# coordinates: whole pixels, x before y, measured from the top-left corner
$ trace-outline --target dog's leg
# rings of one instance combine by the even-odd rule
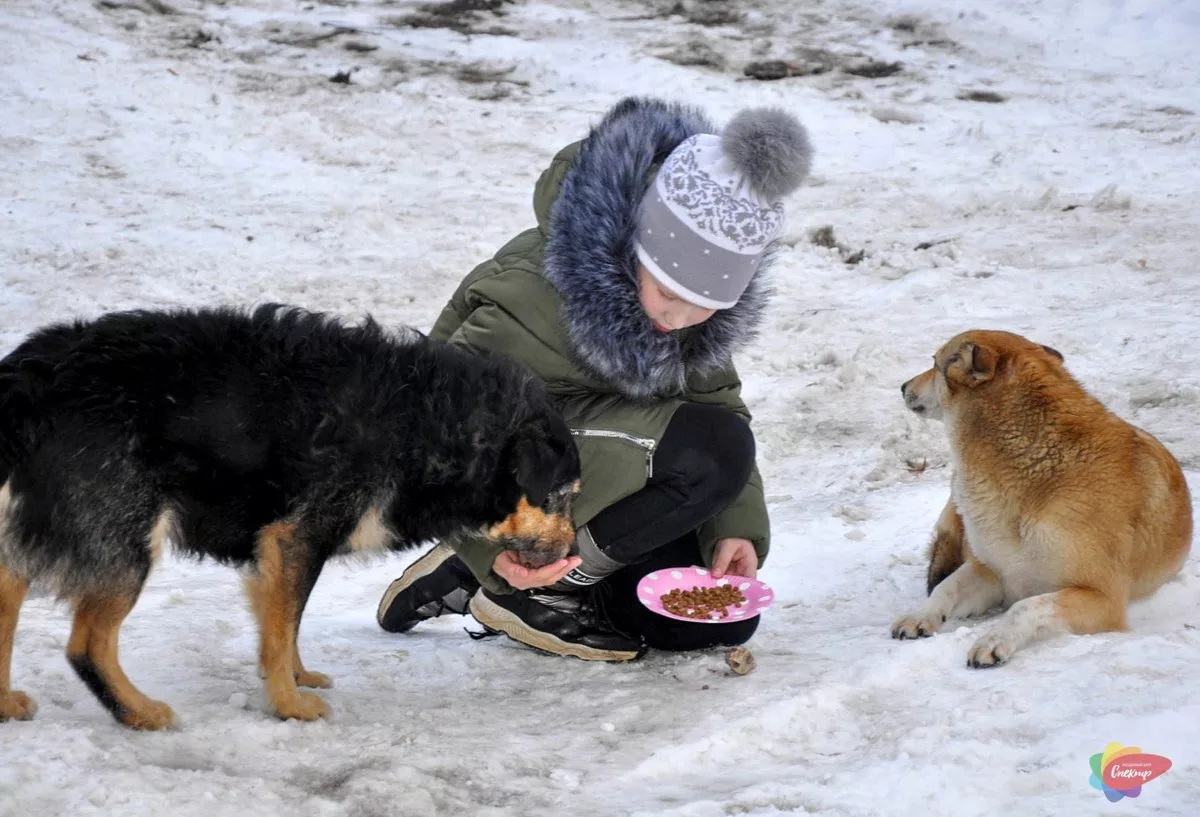
[[[322,673],[311,671],[305,669],[299,654],[298,641],[299,620],[297,620],[297,632],[294,638],[294,646],[292,664],[297,685],[302,687],[319,688],[332,688],[332,680]],[[248,577],[245,582],[245,589],[253,612],[261,632],[263,625],[264,597],[263,581],[258,575]],[[259,674],[261,678],[267,678],[266,670],[260,661]],[[306,603],[308,594],[306,594],[304,603]]]
[[[156,730],[174,726],[177,720],[169,705],[147,698],[129,681],[118,662],[118,635],[122,623],[135,604],[138,595],[135,591],[121,595],[104,595],[94,594],[78,598],[75,604],[74,624],[67,648],[67,657],[75,671],[93,693],[118,721],[130,728]]]
[[[935,526],[934,537],[929,548],[929,563],[927,571],[927,595],[931,595],[935,588],[945,579],[961,567],[965,559],[964,548],[965,531],[962,520],[951,498],[946,504]]]
[[[1056,634],[1068,632],[1086,634],[1127,629],[1125,603],[1097,590],[1079,587],[1071,587],[1060,591],[1033,596],[1014,603],[991,629],[975,643],[968,655],[968,666],[975,668],[993,667],[1007,662],[1015,651],[1032,642]]]
[[[14,636],[20,610],[29,586],[0,565],[0,722],[8,720],[28,720],[36,713],[36,704],[26,693],[11,689],[11,664]]]
[[[948,618],[980,614],[1004,602],[1003,586],[993,571],[970,556],[962,566],[936,587],[919,611],[895,620],[892,629],[892,637],[899,639],[913,639],[929,636],[936,632]]]
[[[257,603],[260,622],[260,664],[265,674],[266,697],[273,710],[283,719],[315,720],[328,714],[327,704],[318,695],[298,691],[295,671],[298,660],[295,640],[304,601],[315,580],[307,551],[297,539],[296,524],[280,522],[268,526],[260,532],[258,547],[258,580],[261,586],[250,594],[254,606],[255,592],[262,593]]]
[[[300,621],[309,598],[321,571],[323,564],[310,565],[309,572],[305,577],[305,583],[299,605],[296,621],[297,632],[294,638],[293,665],[294,673],[299,686],[314,688],[331,688],[333,684],[331,677],[319,672],[306,670],[301,659],[298,644],[298,638]]]
[[[313,688],[331,688],[333,685],[332,679],[323,673],[306,670],[301,660],[298,649],[294,653],[294,659],[293,664],[296,681],[298,686]]]

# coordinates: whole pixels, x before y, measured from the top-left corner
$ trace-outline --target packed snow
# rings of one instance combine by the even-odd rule
[[[778,593],[751,645],[759,667],[742,678],[726,669],[723,650],[605,665],[541,656],[504,639],[470,640],[471,619],[444,618],[397,637],[377,629],[375,603],[412,556],[328,567],[310,602],[300,637],[307,665],[333,675],[328,722],[281,722],[267,713],[256,669],[256,636],[234,572],[165,559],[123,629],[122,662],[131,679],[180,715],[180,730],[149,735],[120,729],[67,666],[68,610],[44,595],[26,603],[17,633],[12,680],[40,703],[35,720],[0,724],[0,815],[118,815],[359,817],[453,815],[818,815],[1195,814],[1200,791],[1200,567],[1195,558],[1150,600],[1132,607],[1130,633],[1058,638],[1028,648],[998,670],[967,670],[964,656],[985,623],[963,621],[920,643],[893,642],[889,623],[922,600],[927,537],[949,489],[943,430],[904,411],[898,389],[950,335],[972,327],[1016,330],[1063,351],[1069,368],[1114,411],[1157,435],[1179,458],[1200,491],[1200,217],[1194,199],[1200,184],[1200,9],[1191,0],[817,0],[813,1],[532,0],[461,3],[481,10],[442,15],[405,0],[108,0],[0,2],[0,346],[5,352],[41,323],[126,307],[282,301],[427,329],[460,278],[531,221],[531,186],[549,159],[626,94],[654,94],[706,106],[722,122],[747,105],[782,105],[807,123],[817,152],[813,181],[792,197],[768,330],[739,361],[755,423],[775,536],[763,577]],[[1170,758],[1175,766],[1134,799],[1113,805],[1088,785],[1088,758],[1115,741]],[[744,75],[753,64],[793,76],[769,82]]]

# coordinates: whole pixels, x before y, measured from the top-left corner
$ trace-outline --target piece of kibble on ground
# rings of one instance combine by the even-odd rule
[[[748,648],[739,646],[731,650],[726,657],[726,663],[735,674],[740,675],[745,675],[752,671],[756,666],[756,661],[752,653]]]

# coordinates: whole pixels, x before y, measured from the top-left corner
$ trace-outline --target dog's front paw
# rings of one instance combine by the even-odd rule
[[[945,620],[945,616],[924,614],[920,612],[901,617],[894,622],[891,632],[893,638],[902,640],[922,638],[930,636],[937,632]]]
[[[282,720],[293,719],[305,721],[311,721],[327,717],[329,713],[329,707],[320,697],[312,693],[297,693],[275,702],[274,707],[276,713]]]
[[[294,671],[294,678],[297,686],[313,688],[331,688],[333,685],[332,679],[328,676],[320,672],[310,671],[301,668]],[[260,665],[258,671],[259,677],[263,679],[267,679],[267,671]]]
[[[120,721],[127,727],[139,730],[154,731],[177,728],[179,724],[177,717],[169,705],[163,702],[147,699],[137,708],[130,707],[125,709],[119,717]]]
[[[1015,650],[1015,646],[1004,636],[995,632],[991,632],[979,638],[968,654],[967,665],[972,668],[987,668],[1001,665],[1007,662]]]
[[[318,672],[301,669],[297,671],[295,676],[297,685],[302,687],[317,688],[331,688],[333,685],[333,681],[328,675]]]
[[[28,720],[34,717],[37,707],[33,699],[23,692],[17,691],[0,692],[0,722],[11,720]]]

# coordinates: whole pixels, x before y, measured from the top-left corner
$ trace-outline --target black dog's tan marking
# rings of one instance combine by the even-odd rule
[[[332,688],[332,680],[322,673],[306,670],[300,657],[298,642],[298,623],[297,632],[294,638],[292,664],[296,686],[314,688]],[[245,581],[245,588],[251,609],[259,626],[261,635],[265,610],[264,587],[263,581],[258,575],[248,577]],[[262,651],[260,642],[260,651],[259,674],[264,680],[267,676],[265,667],[262,663],[261,656]]]
[[[0,564],[0,722],[8,720],[25,720],[31,718],[37,709],[32,699],[25,693],[11,689],[11,663],[15,632],[20,610],[28,591],[28,583],[20,579]],[[0,539],[6,535],[8,514],[11,504],[10,486],[6,481],[0,488]]]
[[[383,520],[383,512],[379,505],[371,505],[360,519],[354,530],[348,538],[347,545],[350,552],[357,553],[370,553],[387,549],[395,537]]]
[[[297,669],[300,664],[297,643],[299,622],[309,594],[316,580],[309,557],[309,552],[297,538],[297,527],[294,523],[280,522],[265,527],[259,535],[257,577],[250,579],[252,606],[260,624],[260,665],[265,676],[267,699],[279,717],[312,720],[327,715],[327,705],[313,693],[301,693],[297,687]]]
[[[12,719],[24,720],[32,717],[36,709],[34,702],[25,693],[11,689],[11,664],[14,636],[20,610],[28,590],[27,583],[18,579],[0,565],[0,722]]]
[[[82,680],[117,720],[130,728],[155,730],[175,724],[174,712],[166,704],[149,699],[130,682],[120,666],[118,658],[118,635],[120,626],[136,602],[136,595],[122,596],[84,596],[76,601],[73,627],[66,651],[69,662]]]
[[[165,543],[173,534],[178,536],[178,526],[175,514],[171,509],[165,509],[160,513],[155,524],[150,533],[149,538],[152,565],[159,561]]]
[[[551,563],[564,556],[576,537],[574,527],[569,513],[550,511],[531,505],[525,497],[521,497],[516,510],[497,525],[491,527],[488,534],[491,538],[546,543],[529,548],[524,554],[523,562],[534,568]]]
[[[328,677],[305,669],[295,642],[305,606],[326,560],[336,555],[393,549],[479,532],[531,563],[548,563],[567,555],[575,537],[570,512],[580,473],[574,439],[535,378],[516,363],[428,342],[416,333],[391,336],[373,322],[348,327],[321,315],[269,306],[248,313],[232,310],[121,313],[35,332],[0,362],[0,720],[31,717],[34,702],[9,686],[13,633],[28,584],[37,581],[74,604],[75,620],[67,651],[71,666],[118,721],[135,728],[160,729],[175,722],[170,708],[143,695],[125,676],[118,661],[117,636],[165,542],[186,554],[247,568],[247,595],[260,627],[259,661],[270,707],[282,717],[311,720],[327,713],[326,702],[298,687],[330,687]]]

